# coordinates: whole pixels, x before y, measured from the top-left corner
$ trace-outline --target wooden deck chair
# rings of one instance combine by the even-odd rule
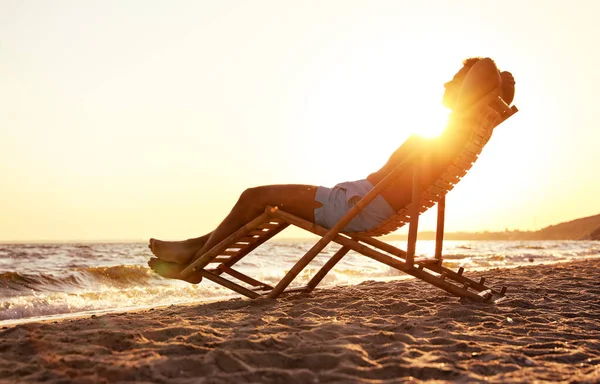
[[[436,179],[425,185],[420,181],[423,171],[420,160],[423,151],[418,147],[411,151],[402,162],[367,194],[335,225],[330,230],[274,207],[268,207],[263,214],[248,223],[193,262],[180,273],[184,278],[195,273],[253,299],[262,296],[274,298],[285,292],[311,292],[335,265],[351,250],[418,278],[457,296],[483,302],[495,302],[505,297],[506,287],[496,290],[487,286],[484,277],[477,281],[467,278],[462,267],[455,271],[443,266],[442,250],[444,231],[445,196],[462,178],[477,159],[495,127],[517,112],[516,106],[509,107],[502,99],[498,72],[492,61],[487,58],[488,63],[479,61],[468,73],[462,87],[472,84],[469,92],[470,100],[464,95],[458,97],[465,106],[454,110],[455,123],[460,125],[460,135],[457,143],[453,143],[453,159],[447,163]],[[235,264],[259,246],[290,225],[297,226],[322,237],[289,271],[275,287],[263,283],[232,268]],[[408,172],[412,175],[412,201],[393,216],[368,232],[356,233],[343,233],[342,229],[398,176]],[[435,254],[433,258],[415,258],[419,215],[436,204],[438,208]],[[306,287],[287,289],[296,276],[332,241],[342,246],[311,279]],[[406,251],[375,238],[393,231],[405,224],[409,225],[408,242]],[[245,285],[226,279],[223,274],[231,276]],[[208,269],[209,264],[218,264],[215,268]],[[473,74],[473,69],[479,65],[478,73]],[[486,78],[492,77],[492,87]],[[473,86],[480,89],[473,92]]]

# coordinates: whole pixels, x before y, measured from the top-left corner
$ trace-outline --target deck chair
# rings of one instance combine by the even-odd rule
[[[493,289],[486,285],[485,278],[475,281],[463,275],[464,269],[452,270],[443,266],[443,245],[445,214],[445,197],[469,170],[490,138],[495,127],[517,112],[517,108],[506,104],[501,97],[500,80],[495,64],[488,58],[475,64],[463,82],[463,90],[467,84],[479,89],[458,96],[463,105],[454,109],[453,118],[460,132],[453,144],[452,158],[434,178],[423,185],[422,178],[424,170],[421,161],[422,148],[414,148],[401,163],[356,204],[332,228],[328,229],[293,215],[275,206],[266,208],[264,213],[248,223],[198,258],[180,273],[184,278],[194,273],[250,298],[262,297],[275,298],[286,292],[311,292],[337,263],[351,250],[427,282],[456,296],[482,302],[496,302],[504,298],[507,288]],[[294,225],[321,237],[308,252],[301,257],[275,287],[271,286],[233,269],[235,264],[259,246],[289,226]],[[413,177],[411,202],[401,209],[393,216],[367,232],[355,233],[344,233],[342,229],[399,175],[407,175],[407,171]],[[419,215],[437,204],[438,209],[435,254],[433,258],[415,258]],[[310,280],[305,287],[287,288],[297,276],[332,241],[342,246]],[[409,228],[406,250],[402,250],[377,238],[407,224]],[[224,278],[225,274],[237,279],[240,283]],[[211,264],[217,264],[216,268],[207,268]]]

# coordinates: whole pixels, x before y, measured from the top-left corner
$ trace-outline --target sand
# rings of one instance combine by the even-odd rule
[[[50,322],[24,324],[0,329],[0,378],[6,382],[92,383],[143,382],[172,383],[318,383],[453,381],[458,382],[600,382],[600,260],[479,272],[470,276],[487,276],[488,282],[509,285],[509,296],[503,303],[482,305],[458,299],[420,281],[366,282],[356,286],[317,290],[311,294],[291,294],[276,300],[235,299],[223,302],[170,307]]]

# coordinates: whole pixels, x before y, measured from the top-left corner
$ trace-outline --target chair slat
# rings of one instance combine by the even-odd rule
[[[473,163],[461,157],[459,157],[454,163],[456,167],[466,170],[470,169],[472,167]]]
[[[268,232],[268,230],[256,229],[255,230],[251,230],[249,233],[249,235],[257,235],[261,236]]]
[[[222,257],[218,256],[208,262],[211,263],[222,263],[228,261],[230,258],[231,257],[225,256]]]
[[[264,229],[271,229],[275,228],[280,224],[278,223],[273,223],[270,222],[268,223],[263,224],[257,228]]]
[[[234,256],[238,254],[239,252],[239,250],[224,250],[226,251],[222,251],[219,255],[228,256]]]
[[[246,242],[247,243],[251,243],[257,240],[260,237],[257,235],[253,236],[246,236],[238,240],[238,243],[242,243]]]

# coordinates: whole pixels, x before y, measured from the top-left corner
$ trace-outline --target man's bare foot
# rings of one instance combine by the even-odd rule
[[[184,265],[189,263],[189,262],[196,252],[203,246],[206,241],[204,238],[191,239],[182,241],[163,241],[152,238],[149,241],[149,247],[154,255],[160,260]]]
[[[148,266],[155,272],[160,275],[166,278],[178,279],[194,284],[199,284],[202,280],[202,276],[197,274],[193,274],[187,278],[184,279],[180,274],[181,271],[187,267],[178,263],[168,262],[155,258],[151,258],[148,262]]]

